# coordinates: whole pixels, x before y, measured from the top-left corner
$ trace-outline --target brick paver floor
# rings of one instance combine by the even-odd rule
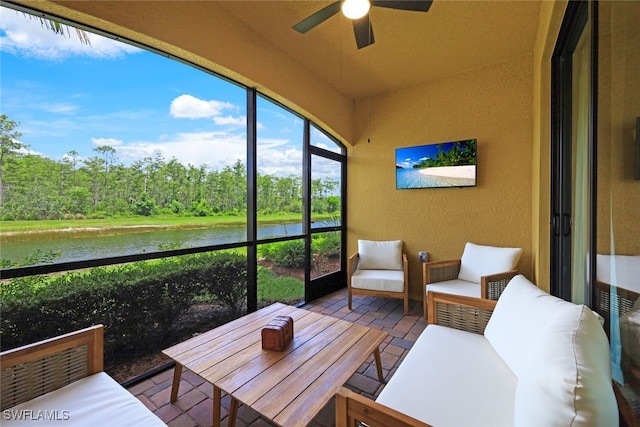
[[[409,315],[403,315],[402,300],[359,296],[354,296],[353,305],[354,310],[349,310],[346,305],[346,288],[305,305],[302,308],[387,331],[389,335],[380,347],[383,372],[386,379],[390,378],[417,338],[427,325],[422,316],[422,302],[411,301]],[[187,369],[183,371],[179,397],[174,404],[168,403],[172,379],[173,369],[169,369],[129,387],[129,391],[133,394],[166,423],[172,427],[183,427],[210,426],[212,418],[212,399],[213,387]],[[345,386],[370,398],[377,397],[385,385],[378,381],[373,357],[370,357],[347,382]],[[270,422],[260,417],[258,413],[244,405],[239,405],[236,426],[247,427],[273,426]],[[314,419],[309,426],[316,427],[330,427],[335,425],[334,402],[330,401]],[[229,403],[229,395],[222,398],[222,425],[226,426]]]

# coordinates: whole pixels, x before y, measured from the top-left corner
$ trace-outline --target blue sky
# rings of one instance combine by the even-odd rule
[[[71,150],[77,151],[83,160],[98,154],[92,150],[102,144],[116,148],[118,160],[127,165],[160,152],[167,161],[174,157],[183,164],[204,165],[211,169],[218,169],[239,159],[245,163],[245,115],[246,93],[244,89],[196,69],[147,51],[90,33],[91,46],[82,45],[73,28],[68,36],[57,35],[43,27],[40,22],[10,9],[0,8],[0,113],[20,123],[21,142],[28,145],[31,152],[59,160]],[[258,143],[260,172],[281,175],[300,174],[302,122],[298,117],[262,99],[258,105]],[[325,145],[322,140],[315,145]]]
[[[430,144],[426,145],[409,147],[400,148],[396,150],[396,165],[406,168],[412,168],[415,164],[420,162],[429,158],[435,158],[438,151],[438,144]]]

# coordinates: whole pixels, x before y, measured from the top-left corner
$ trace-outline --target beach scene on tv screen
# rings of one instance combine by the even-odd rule
[[[396,183],[398,189],[448,187],[476,186],[476,139],[466,140],[401,148],[396,149]]]

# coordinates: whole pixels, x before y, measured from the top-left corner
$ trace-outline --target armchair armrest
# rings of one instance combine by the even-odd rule
[[[0,353],[0,381],[1,385],[0,394],[1,410],[12,407],[62,387],[80,379],[99,372],[103,371],[103,325],[98,325]]]
[[[475,333],[482,334],[498,301],[437,292],[428,292],[428,323],[444,326]]]
[[[423,263],[423,286],[424,286],[430,283],[439,282],[449,280],[457,279],[460,269],[461,259],[456,260],[436,261]]]
[[[357,269],[358,264],[359,260],[359,253],[357,252],[352,255],[348,257],[347,264],[347,281],[350,287],[351,282],[351,278],[353,274]]]
[[[511,279],[518,274],[518,270],[512,270],[510,271],[493,274],[481,277],[481,298],[484,298],[493,300],[497,300]]]
[[[358,394],[342,386],[336,394],[336,427],[354,427],[364,425],[371,427],[386,427],[390,426],[399,427],[430,427],[429,425]]]

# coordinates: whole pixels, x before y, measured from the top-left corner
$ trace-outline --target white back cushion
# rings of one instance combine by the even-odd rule
[[[517,275],[509,283],[499,298],[491,317],[485,329],[484,335],[516,376],[520,377],[523,372],[525,358],[529,353],[532,343],[550,321],[564,310],[571,308],[575,305],[547,293],[537,287],[522,275]]]
[[[603,282],[640,293],[640,255],[633,256],[621,255],[611,255],[597,254],[596,263],[597,280]]]
[[[358,240],[358,248],[359,258],[358,269],[371,270],[403,270],[402,255],[402,240],[386,241],[380,241]]]
[[[597,318],[591,310],[583,305],[573,305],[554,317],[532,343],[524,362],[524,369],[520,374],[517,382],[514,415],[515,425],[530,426],[618,426],[618,410],[612,386],[611,365],[608,339]]]
[[[458,278],[462,280],[479,283],[482,276],[514,270],[520,258],[522,252],[521,248],[498,247],[478,245],[468,242],[465,246],[463,254],[461,258],[461,265]]]

